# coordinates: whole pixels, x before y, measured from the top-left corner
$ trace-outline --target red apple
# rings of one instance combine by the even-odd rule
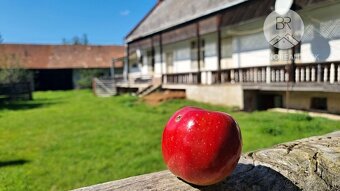
[[[220,112],[215,112],[192,107],[186,107],[176,112],[169,120],[164,130],[162,140],[162,151],[164,160],[168,168],[173,174],[187,182],[196,185],[205,186],[214,184],[220,182],[232,173],[236,166],[240,157],[242,148],[242,141],[240,129],[236,121],[228,114]]]

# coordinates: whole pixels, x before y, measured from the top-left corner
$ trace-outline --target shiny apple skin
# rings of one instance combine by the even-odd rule
[[[202,186],[212,185],[221,181],[231,174],[238,162],[241,154],[242,144],[241,131],[236,121],[228,114],[220,112],[215,112],[193,107],[185,107],[176,112],[169,120],[164,130],[162,138],[162,152],[164,161],[171,172],[178,177],[191,184]]]

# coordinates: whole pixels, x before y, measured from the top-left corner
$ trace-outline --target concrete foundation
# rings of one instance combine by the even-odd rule
[[[340,114],[340,93],[336,93],[318,92],[290,92],[288,95],[288,99],[286,99],[286,93],[283,93],[284,101],[284,105],[289,107],[290,108],[294,109],[307,110],[313,110],[312,105],[311,107],[312,98],[326,98],[327,100],[327,112],[332,113]]]
[[[240,85],[234,85],[230,84],[232,85],[227,85],[205,86],[188,86],[186,89],[186,93],[187,99],[213,104],[229,106],[230,107],[236,107],[240,109],[244,109],[243,93],[242,86]]]
[[[227,84],[223,85],[163,85],[163,89],[185,90],[187,99],[193,100],[195,101],[231,107],[236,107],[244,111],[265,110],[272,108],[288,108],[300,110],[325,112],[337,114],[340,114],[340,93],[323,92],[313,91],[292,91],[287,94],[285,91],[274,91],[252,90],[244,90],[243,85],[233,84]],[[312,107],[312,98],[320,98],[325,101],[326,109],[319,110]]]

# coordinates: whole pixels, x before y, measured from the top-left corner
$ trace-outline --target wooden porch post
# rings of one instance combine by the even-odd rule
[[[196,22],[196,29],[197,45],[197,57],[198,73],[197,80],[198,84],[201,84],[201,63],[200,65],[201,59],[201,44],[200,33],[200,29],[199,22]]]
[[[217,48],[218,64],[218,74],[217,83],[221,83],[222,82],[221,77],[221,66],[222,52],[221,43],[222,45],[221,38],[221,30],[222,16],[220,13],[217,18],[218,19],[217,24],[218,22],[217,31]]]
[[[292,83],[296,82],[296,70],[295,55],[296,50],[295,52],[295,50],[296,46],[295,46],[293,47],[292,48],[292,55],[291,64],[289,68],[289,82],[294,82]],[[291,8],[294,12],[296,9],[296,7],[294,2]],[[296,45],[298,46],[301,44]]]
[[[128,83],[130,79],[129,80],[130,66],[130,51],[129,42],[127,45],[127,51],[126,55],[127,53],[126,57],[127,71],[127,76],[126,76]]]
[[[151,38],[151,65],[153,74],[154,76],[155,70],[155,51],[154,40],[152,36]]]
[[[289,70],[289,82],[295,82],[296,80],[296,65],[294,56],[295,54],[295,47],[292,48],[292,52],[293,58],[291,59],[291,63],[289,67],[288,66]]]
[[[161,70],[162,80],[161,78],[162,82],[161,82],[163,85],[164,81],[164,77],[163,73],[164,75],[163,68],[163,46],[162,33],[160,33],[160,39],[159,43],[160,47],[160,61],[161,65],[160,63]]]
[[[112,58],[112,63],[110,68],[110,72],[111,78],[113,78],[114,80],[115,74],[115,68],[114,70],[116,61],[115,57],[113,60]]]

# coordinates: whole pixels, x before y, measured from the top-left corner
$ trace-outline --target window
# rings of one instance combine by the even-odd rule
[[[197,64],[198,56],[198,50],[197,41],[192,41],[191,44],[191,69],[197,69],[198,63]],[[205,68],[205,41],[203,38],[200,42],[200,66],[201,68]]]
[[[201,41],[200,56],[201,64],[201,68],[205,69],[205,40],[204,39],[202,40]]]
[[[232,58],[233,50],[232,42],[232,38],[225,38],[223,39],[222,40],[222,58]]]
[[[147,65],[151,65],[152,63],[151,64],[152,60],[152,51],[150,50],[148,51],[147,52]]]
[[[326,110],[328,109],[327,104],[327,98],[325,98],[315,97],[311,99],[311,109],[322,110]]]
[[[191,56],[191,68],[192,70],[197,69],[197,45],[196,41],[192,41],[191,44],[190,54]]]
[[[148,50],[147,53],[147,57],[146,62],[147,60],[148,71],[151,72],[152,72],[154,68],[153,61],[153,57],[152,50]]]
[[[191,44],[191,61],[197,61],[197,48],[196,41],[192,41]]]
[[[173,52],[166,52],[166,65],[167,73],[171,73],[175,72],[172,70],[174,69],[173,64],[174,66],[173,59]]]

